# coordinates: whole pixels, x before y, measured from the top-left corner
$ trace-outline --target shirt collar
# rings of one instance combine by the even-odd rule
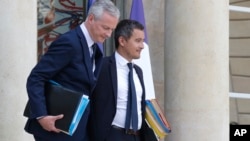
[[[94,43],[94,42],[90,36],[90,35],[84,23],[84,22],[80,25],[80,29],[81,28],[84,35],[86,39],[88,46],[89,47],[91,47]]]
[[[116,63],[120,66],[127,66],[127,63],[129,63],[127,60],[116,51],[115,53]],[[133,61],[132,62],[133,64]]]

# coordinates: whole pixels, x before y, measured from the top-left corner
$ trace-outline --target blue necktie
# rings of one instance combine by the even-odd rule
[[[132,63],[128,63],[129,71],[130,69],[128,79],[129,80],[128,83],[129,81],[128,88],[128,94],[127,109],[125,125],[125,129],[128,130],[130,127],[130,122],[132,122],[132,129],[135,131],[139,130],[138,129],[138,120],[137,105],[136,94],[135,87],[133,79],[133,65]]]

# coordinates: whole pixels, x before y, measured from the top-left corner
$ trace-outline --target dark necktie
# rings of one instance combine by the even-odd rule
[[[92,49],[93,53],[91,57],[92,68],[94,69],[92,69],[94,73],[95,65],[95,58],[97,45],[95,42],[92,46]]]
[[[125,129],[128,130],[130,126],[130,122],[132,122],[132,129],[135,131],[139,130],[138,129],[138,120],[137,105],[136,94],[135,87],[133,79],[133,65],[132,63],[128,63],[129,71],[130,69],[128,79],[129,80],[128,83],[129,83],[128,86],[128,94],[127,109],[125,125]]]

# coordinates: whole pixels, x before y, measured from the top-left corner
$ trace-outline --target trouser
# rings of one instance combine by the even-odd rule
[[[112,127],[109,134],[105,140],[106,141],[141,141],[140,136],[140,134],[139,133],[135,134],[126,133],[125,129],[120,128],[120,129],[116,127]]]

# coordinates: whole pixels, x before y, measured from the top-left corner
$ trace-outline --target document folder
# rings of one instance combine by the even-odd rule
[[[45,90],[46,105],[47,107],[48,115],[58,115],[63,114],[64,116],[63,118],[58,120],[55,122],[55,126],[62,131],[62,132],[71,136],[75,131],[86,108],[88,106],[89,100],[88,96],[83,94],[84,93],[77,92],[64,87],[57,83],[53,81],[49,81],[49,83],[46,83]],[[24,115],[28,117],[27,115],[28,111],[27,113],[28,108],[26,107],[24,114]]]
[[[72,135],[76,129],[81,118],[89,102],[88,96],[83,94],[83,93],[78,92],[65,88],[60,85],[56,84],[50,84],[54,82],[50,80],[50,82],[45,90],[46,100],[48,113],[51,115],[55,115],[64,114],[64,115],[63,119],[59,120],[56,121],[55,126],[67,134]]]
[[[170,125],[162,111],[156,99],[152,99],[150,100],[146,100],[146,119],[156,134],[160,139],[163,139],[167,134],[171,132],[171,130]]]

